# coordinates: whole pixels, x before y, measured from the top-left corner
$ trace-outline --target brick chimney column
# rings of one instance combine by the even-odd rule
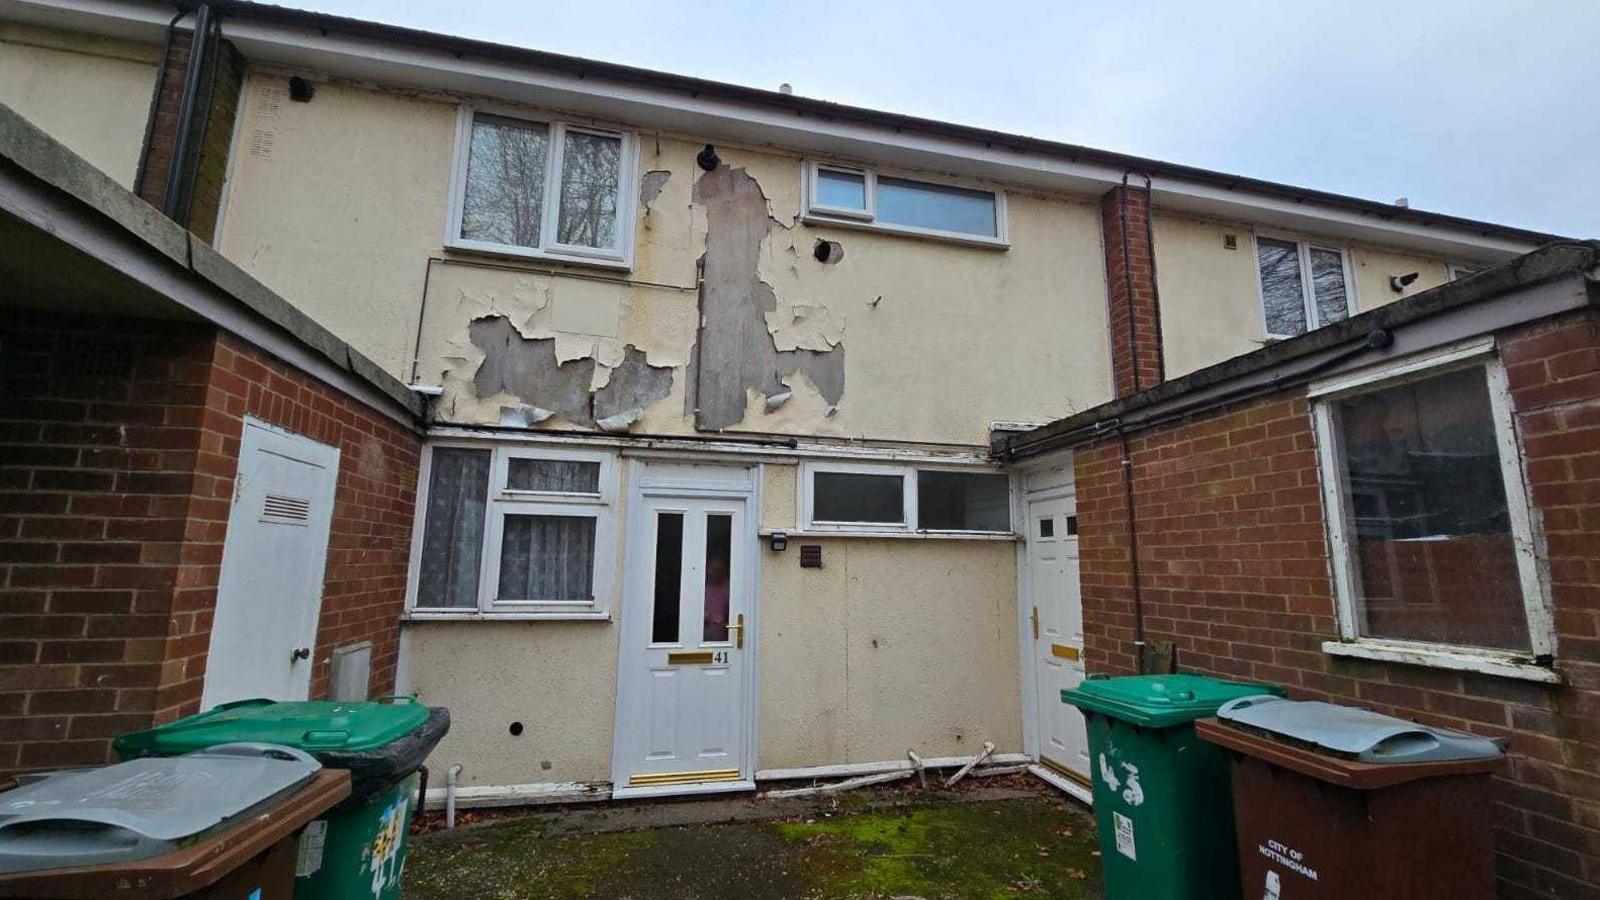
[[[1107,279],[1107,296],[1111,341],[1111,356],[1115,396],[1120,398],[1155,386],[1164,380],[1160,316],[1150,226],[1150,188],[1125,184],[1104,194],[1100,203]]]

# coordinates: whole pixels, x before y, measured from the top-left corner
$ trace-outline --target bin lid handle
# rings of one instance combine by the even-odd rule
[[[326,747],[333,746],[341,746],[349,742],[350,736],[350,731],[342,729],[309,729],[302,734],[302,740],[305,745]]]
[[[1222,718],[1228,718],[1227,714],[1266,703],[1284,701],[1285,698],[1269,694],[1261,694],[1239,697],[1225,702],[1218,707],[1218,716]]]
[[[232,742],[207,748],[190,755],[254,757],[308,763],[320,768],[321,764],[315,757],[303,750],[290,746],[265,742]]]

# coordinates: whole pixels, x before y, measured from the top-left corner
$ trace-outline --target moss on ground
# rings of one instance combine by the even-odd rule
[[[405,895],[411,900],[610,897],[615,898],[837,898],[914,897],[928,898],[1101,897],[1093,828],[1085,815],[1055,798],[1037,797],[983,802],[923,800],[890,809],[787,822],[656,828],[611,833],[548,835],[537,822],[513,820],[481,826],[468,834],[423,836],[414,841],[405,870]]]

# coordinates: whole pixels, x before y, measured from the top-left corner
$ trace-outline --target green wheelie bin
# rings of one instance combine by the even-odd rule
[[[399,897],[411,809],[418,779],[416,772],[449,728],[449,711],[425,706],[411,697],[362,702],[246,700],[220,705],[209,711],[148,730],[123,735],[113,742],[122,759],[177,755],[234,742],[262,742],[298,748],[316,757],[327,768],[350,770],[351,794],[347,800],[307,826],[301,836],[295,868],[295,900],[333,900],[358,897],[392,900]]]
[[[1196,737],[1192,722],[1215,714],[1218,707],[1235,697],[1284,693],[1280,687],[1226,682],[1202,676],[1179,674],[1117,677],[1091,675],[1077,687],[1063,690],[1061,699],[1082,711],[1087,721],[1095,818],[1100,838],[1103,875],[1108,900],[1236,900],[1241,896],[1228,762],[1220,749]]]

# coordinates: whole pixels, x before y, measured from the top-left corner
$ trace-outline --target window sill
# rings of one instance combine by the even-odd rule
[[[401,618],[402,623],[423,622],[503,622],[526,621],[610,621],[612,615],[606,610],[580,611],[500,612],[485,613],[478,611],[411,610]]]
[[[1553,669],[1537,665],[1513,654],[1459,649],[1416,643],[1363,640],[1359,641],[1327,641],[1322,644],[1322,651],[1328,655],[1463,671],[1548,684],[1560,684],[1563,680],[1561,674]]]
[[[800,221],[809,226],[827,226],[882,233],[944,243],[950,243],[1000,251],[1009,250],[1009,241],[1001,238],[928,230],[849,218],[842,216],[827,215],[814,211],[803,213]]]
[[[456,240],[445,242],[444,247],[451,254],[496,258],[523,262],[595,268],[616,272],[629,272],[633,269],[631,259],[556,253],[533,249]]]
[[[799,530],[763,529],[758,533],[763,539],[779,533],[785,534],[790,540],[803,539],[848,538],[930,540],[953,540],[1015,542],[1023,539],[1015,533],[983,532],[832,530]]]

